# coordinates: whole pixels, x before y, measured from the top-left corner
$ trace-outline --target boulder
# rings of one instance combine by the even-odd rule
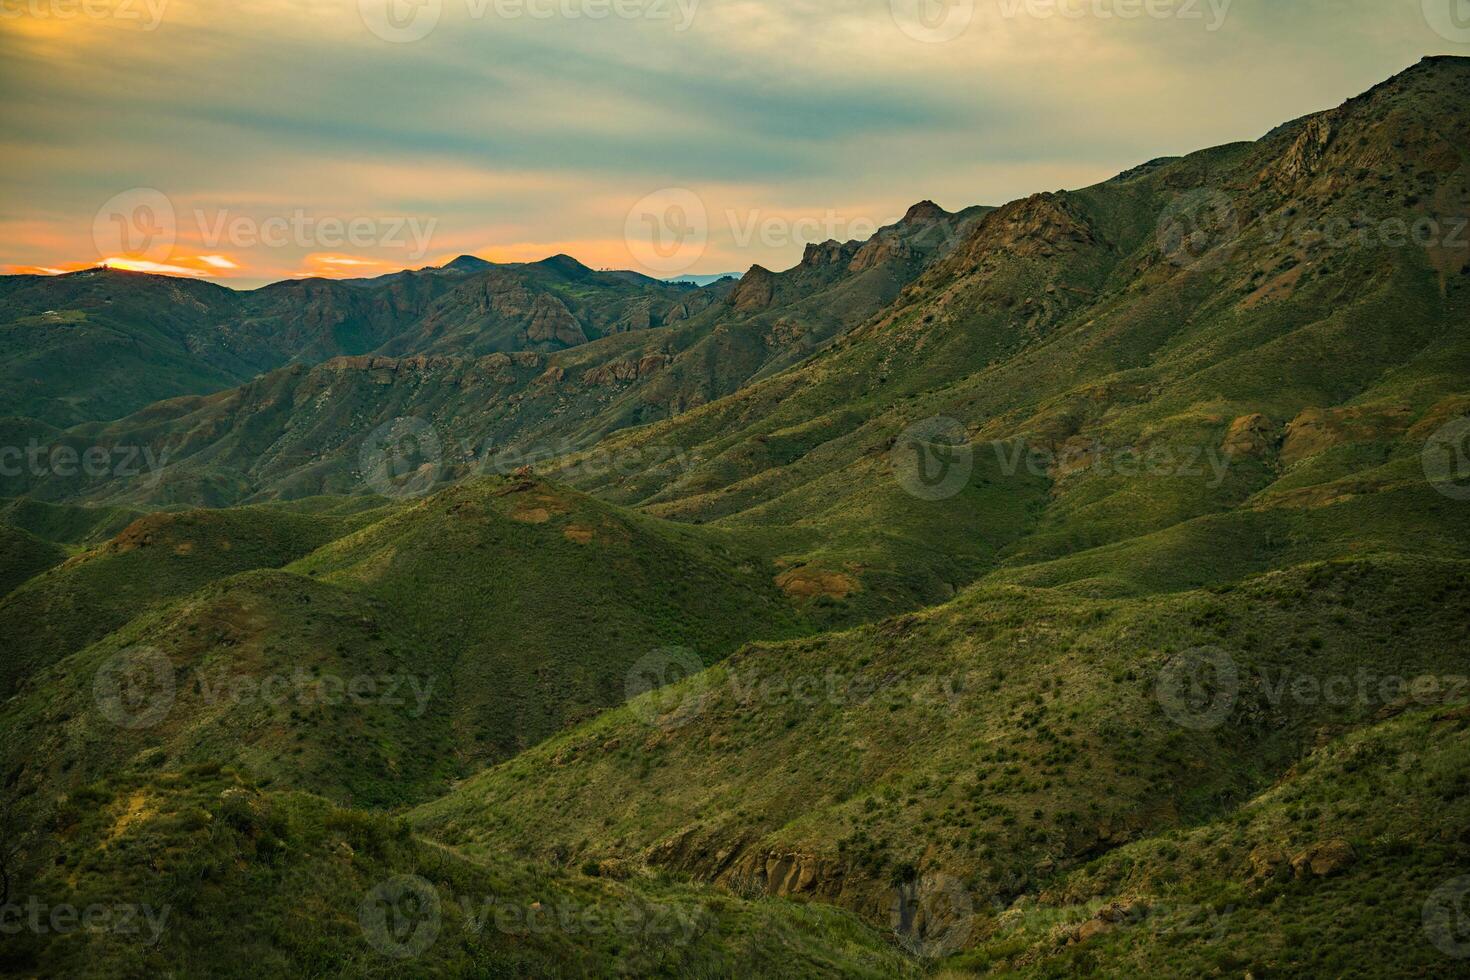
[[[1338,838],[1314,845],[1291,859],[1291,868],[1296,878],[1329,877],[1344,871],[1356,862],[1356,854],[1351,845],[1345,840]]]
[[[1259,457],[1267,454],[1274,442],[1275,427],[1271,420],[1262,414],[1257,413],[1239,417],[1232,422],[1222,445],[1222,451],[1225,456],[1232,458]]]

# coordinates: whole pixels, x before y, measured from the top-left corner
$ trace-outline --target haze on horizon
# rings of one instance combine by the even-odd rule
[[[466,252],[495,261],[527,261],[565,252],[594,267],[631,268],[663,277],[793,265],[807,242],[864,237],[924,198],[951,210],[1097,182],[1152,158],[1260,136],[1279,121],[1333,106],[1430,54],[1470,54],[1470,29],[1449,18],[1452,0],[1026,0],[164,0],[0,0],[0,77],[6,165],[0,172],[0,272],[65,271],[99,263],[202,277],[241,288],[304,275],[362,276],[441,263]]]

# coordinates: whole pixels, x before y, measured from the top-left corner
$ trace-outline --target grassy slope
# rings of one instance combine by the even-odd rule
[[[110,930],[20,931],[0,946],[0,970],[17,975],[52,977],[114,977],[170,974],[239,977],[270,975],[411,977],[436,976],[902,976],[911,973],[901,957],[870,931],[835,911],[776,902],[751,902],[654,879],[619,882],[518,864],[501,858],[473,862],[411,837],[404,825],[381,815],[344,810],[305,794],[262,793],[233,771],[210,764],[168,774],[122,773],[75,793],[47,820],[45,841],[27,858],[42,867],[20,901],[36,900],[47,914],[55,905],[145,907],[162,926],[156,942],[140,914],[135,935]],[[426,904],[375,902],[376,889],[404,875],[417,876]],[[395,941],[429,922],[438,926],[417,956],[397,958]],[[406,932],[390,933],[363,915],[364,907],[405,914]]]
[[[117,507],[91,507],[50,503],[22,497],[0,503],[0,517],[6,524],[27,532],[43,540],[69,547],[82,547],[100,544],[120,533],[128,524],[143,516],[143,512]]]
[[[0,522],[0,597],[5,596],[26,581],[43,571],[58,564],[65,559],[66,553],[60,546],[43,540],[25,531]]]
[[[29,674],[91,644],[139,615],[218,579],[247,569],[280,567],[367,521],[366,512],[338,516],[301,509],[263,507],[228,511],[196,511],[154,514],[134,521],[112,539],[34,577],[0,601],[0,620],[8,624],[10,642],[0,668],[0,696],[14,693]]]
[[[1369,721],[1382,703],[1327,704],[1272,697],[1282,676],[1463,674],[1470,586],[1465,561],[1378,558],[1304,566],[1209,590],[1140,599],[1088,600],[1044,590],[979,586],[939,609],[824,638],[749,648],[719,667],[663,694],[664,723],[651,726],[634,710],[616,711],[477,777],[458,791],[415,812],[417,826],[473,853],[508,850],[538,856],[642,858],[744,889],[786,893],[793,883],[768,876],[768,859],[786,855],[817,872],[799,891],[849,906],[882,923],[898,886],[911,877],[943,875],[963,882],[977,902],[1004,901],[1048,887],[1057,873],[1133,838],[1223,816],[1288,770],[1324,728],[1338,731]],[[1173,656],[1201,645],[1222,648],[1239,664],[1242,687],[1227,724],[1202,734],[1169,723],[1155,695],[1157,677]]]
[[[999,914],[986,908],[974,924],[976,950],[953,959],[947,976],[1068,977],[1081,975],[1188,976],[1212,975],[1375,977],[1451,976],[1456,962],[1434,944],[1436,935],[1463,942],[1463,934],[1428,925],[1425,914],[1438,888],[1463,875],[1470,859],[1470,706],[1413,710],[1331,741],[1312,752],[1277,783],[1226,818],[1127,845],[1059,880],[1039,900]],[[1327,876],[1294,874],[1288,860],[1329,841],[1345,841],[1354,854],[1352,865]],[[1105,910],[1121,906],[1128,913],[1095,938],[1078,943],[1078,929]]]
[[[676,526],[547,486],[512,479],[465,484],[414,504],[378,509],[362,498],[150,517],[117,539],[28,584],[5,604],[19,626],[12,660],[21,693],[0,708],[0,720],[12,737],[3,754],[6,772],[30,788],[53,792],[77,787],[147,753],[172,766],[222,760],[244,766],[263,780],[356,804],[391,805],[428,800],[485,763],[500,760],[622,700],[637,666],[652,656],[647,683],[713,663],[750,637],[779,638],[812,632],[821,611],[780,591],[766,541],[732,532]],[[139,648],[158,652],[172,667],[175,693],[164,717],[142,729],[120,728],[99,712],[93,683],[105,666]],[[331,680],[392,678],[398,703],[329,703],[300,692],[299,673]],[[272,700],[254,694],[267,677],[288,686]],[[232,695],[236,681],[248,684],[244,697]]]
[[[628,673],[640,660],[668,648],[686,648],[698,663],[713,663],[750,637],[783,637],[811,631],[807,618],[773,583],[776,571],[757,546],[737,534],[676,526],[542,484],[506,479],[471,482],[440,493],[356,534],[341,539],[296,563],[290,570],[366,594],[385,603],[428,647],[439,650],[455,700],[455,725],[473,759],[503,758],[625,698]]]

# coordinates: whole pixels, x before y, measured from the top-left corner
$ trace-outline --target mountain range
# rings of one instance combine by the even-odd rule
[[[1452,976],[1470,953],[1461,912],[1470,877],[1470,58],[1429,58],[1362,95],[1248,141],[1149,162],[1095,186],[949,212],[926,200],[866,241],[813,243],[796,267],[692,284],[590,269],[568,256],[509,266],[473,258],[366,280],[283,282],[252,291],[110,269],[0,279],[0,719],[7,889],[81,907],[125,893],[172,917],[152,942],[42,931],[7,939],[0,964],[19,975],[234,974],[816,976]],[[414,928],[384,926],[378,906],[415,909]],[[601,928],[528,925],[548,909]]]

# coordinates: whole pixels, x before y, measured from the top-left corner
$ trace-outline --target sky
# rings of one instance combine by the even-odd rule
[[[438,264],[466,252],[494,261],[530,261],[565,252],[596,268],[631,268],[662,277],[791,267],[807,242],[866,237],[925,198],[951,210],[1095,183],[1145,160],[1261,136],[1278,123],[1341,103],[1429,54],[1470,54],[1470,0],[584,0],[0,0],[0,272],[66,271],[99,264],[211,279],[240,289],[299,276],[362,276]]]

